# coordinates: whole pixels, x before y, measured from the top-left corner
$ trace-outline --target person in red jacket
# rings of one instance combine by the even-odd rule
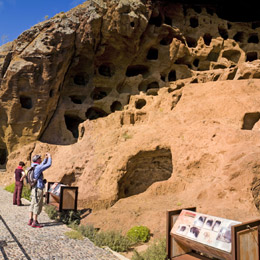
[[[13,196],[13,205],[22,206],[21,200],[21,196],[23,187],[23,179],[24,179],[26,175],[23,169],[23,168],[25,165],[25,163],[21,161],[20,161],[18,166],[15,170],[15,190]]]

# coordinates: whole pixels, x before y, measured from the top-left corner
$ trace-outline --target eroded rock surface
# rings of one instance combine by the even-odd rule
[[[166,1],[103,1],[91,0],[65,13],[60,13],[49,20],[36,25],[19,36],[16,41],[0,46],[0,123],[0,165],[8,170],[1,177],[2,182],[9,183],[18,160],[30,161],[32,154],[50,151],[53,155],[53,165],[45,174],[49,181],[61,181],[66,184],[79,186],[79,203],[81,207],[94,208],[93,213],[85,219],[103,228],[126,229],[137,223],[150,226],[156,234],[164,231],[163,223],[166,209],[194,206],[206,213],[243,221],[259,214],[256,184],[259,178],[259,153],[260,85],[259,38],[260,24],[256,21],[240,21],[218,12],[216,5],[199,5]]]

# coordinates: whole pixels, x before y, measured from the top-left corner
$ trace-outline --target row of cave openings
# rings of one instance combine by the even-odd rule
[[[143,192],[151,185],[155,182],[160,181],[166,180],[171,177],[172,169],[172,157],[170,149],[160,149],[155,151],[141,152],[139,153],[130,160],[127,165],[126,170],[127,174],[119,181],[120,190],[119,188],[119,197],[121,198],[131,196]],[[253,112],[244,114],[243,121],[242,130],[252,130],[257,122],[259,122],[260,118],[260,112]],[[73,134],[76,139],[78,136],[78,124],[82,122],[78,119],[74,117],[70,116],[65,116],[66,124],[68,128]],[[5,168],[6,163],[8,154],[6,148],[0,148],[0,170]],[[145,105],[144,100],[140,101],[136,101],[139,106]]]
[[[243,43],[248,43],[259,44],[259,38],[258,33],[251,33],[247,36],[244,31],[239,31],[232,37],[236,42]],[[149,24],[156,25],[154,26],[160,27],[163,23],[172,26],[173,22],[171,18],[160,14],[159,15],[150,19]],[[232,24],[227,22],[227,29],[223,26],[219,25],[218,30],[219,35],[225,40],[229,39],[229,34],[228,30],[232,29]],[[250,62],[258,59],[258,53],[253,51],[246,52],[246,61]],[[196,28],[200,26],[198,16],[192,16],[189,20],[189,24],[191,28]],[[189,36],[185,36],[188,47],[193,48],[197,47],[197,40]],[[204,42],[208,47],[211,42],[213,37],[210,33],[205,33],[203,36]],[[165,45],[169,45],[172,41],[173,37],[169,36],[161,40],[160,44]],[[260,22],[252,22],[252,29],[260,28]],[[198,13],[201,13],[201,7],[196,6],[192,8]],[[214,14],[213,10],[210,7],[206,7],[208,13],[212,15]]]
[[[78,128],[79,124],[85,121],[81,118],[75,115],[66,114],[64,115],[65,123],[67,128],[72,134],[74,138],[78,138],[79,137],[79,133]],[[105,117],[108,115],[105,111],[100,108],[94,107],[90,107],[85,114],[87,120],[94,120],[100,118]],[[146,104],[146,100],[144,99],[139,99],[135,101],[135,108],[138,109],[142,109]],[[122,108],[122,104],[118,101],[116,101],[112,103],[111,108],[112,106],[111,111],[113,112],[117,110],[121,110]]]

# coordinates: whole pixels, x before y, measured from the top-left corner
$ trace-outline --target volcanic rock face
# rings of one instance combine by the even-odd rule
[[[53,166],[46,173],[47,179],[79,186],[79,205],[96,209],[112,207],[104,214],[112,219],[114,215],[130,214],[132,222],[126,223],[122,215],[121,219],[126,228],[137,222],[152,226],[152,220],[145,217],[148,211],[160,227],[161,213],[170,208],[175,208],[181,203],[183,207],[196,205],[206,213],[238,219],[237,214],[246,219],[240,212],[245,211],[257,216],[256,206],[259,207],[257,183],[260,174],[257,159],[259,152],[259,130],[260,108],[259,101],[260,67],[259,22],[241,22],[220,18],[216,6],[151,1],[109,1],[93,0],[85,3],[66,13],[62,13],[27,30],[14,41],[0,47],[0,103],[0,165],[7,168],[6,176],[11,176],[18,160],[30,161],[31,154],[48,150],[53,154]],[[88,219],[106,228],[114,224],[116,229],[119,220],[104,221],[104,215],[101,211],[99,220],[99,213],[93,213]],[[155,203],[146,209],[143,203],[149,205],[150,199]],[[234,201],[241,203],[231,210]],[[251,189],[252,180],[254,191],[252,196]],[[257,199],[254,205],[253,196]],[[211,202],[216,204],[213,209]]]

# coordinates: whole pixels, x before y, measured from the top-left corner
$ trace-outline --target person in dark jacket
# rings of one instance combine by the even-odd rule
[[[24,179],[26,175],[23,169],[23,168],[25,165],[26,164],[22,161],[20,161],[18,166],[15,170],[15,188],[13,196],[13,205],[22,206],[21,200],[21,196],[23,187],[23,179]]]

